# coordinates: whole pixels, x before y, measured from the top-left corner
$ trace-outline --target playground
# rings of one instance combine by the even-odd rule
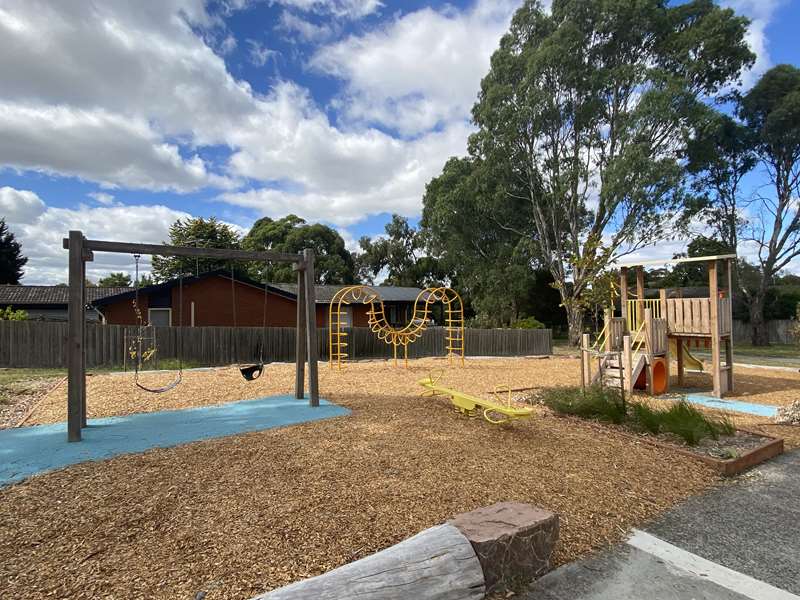
[[[673,447],[656,444],[647,435],[560,412],[535,400],[545,390],[599,386],[616,389],[633,401],[664,405],[684,396],[712,415],[725,407],[750,410],[726,414],[734,425],[785,439],[788,448],[800,446],[796,427],[776,425],[764,413],[795,401],[800,372],[765,368],[733,368],[728,295],[715,289],[717,262],[731,257],[710,257],[711,291],[706,299],[662,298],[646,301],[638,265],[636,298],[630,301],[623,276],[619,318],[608,311],[606,324],[594,343],[585,335],[577,356],[475,357],[468,353],[460,296],[448,287],[421,290],[408,325],[390,326],[378,290],[367,286],[344,288],[329,305],[328,364],[318,364],[313,253],[287,254],[92,241],[73,231],[64,245],[70,249],[70,302],[68,378],[28,406],[17,427],[0,431],[0,505],[0,576],[11,597],[101,597],[124,593],[161,598],[245,598],[329,571],[382,550],[467,511],[513,500],[558,514],[560,534],[550,567],[570,562],[623,539],[629,531],[721,481],[714,468]],[[129,347],[134,372],[86,372],[82,307],[85,263],[95,251],[211,255],[229,259],[280,261],[294,264],[301,293],[296,330],[296,361],[270,363],[262,341],[250,363],[211,368],[146,371],[143,356],[157,352],[140,334]],[[349,343],[348,303],[368,304],[368,325],[375,336],[395,349],[390,360],[357,360]],[[426,333],[436,304],[442,305],[446,333],[441,358],[409,359],[407,347]],[[708,340],[713,360],[700,374],[688,348],[696,339]]]
[[[120,590],[162,598],[189,597],[206,590],[209,598],[245,598],[361,558],[461,512],[507,499],[529,502],[561,514],[562,531],[554,562],[565,563],[623,538],[628,528],[648,521],[675,504],[716,484],[718,478],[709,468],[689,458],[664,451],[591,422],[557,416],[537,406],[532,417],[503,427],[459,415],[445,397],[423,397],[419,380],[441,370],[441,384],[491,399],[496,385],[520,388],[575,385],[579,377],[579,359],[554,358],[467,359],[464,366],[449,366],[446,359],[409,360],[409,369],[394,368],[391,361],[350,362],[344,370],[320,368],[321,397],[350,411],[348,415],[120,456],[100,462],[83,462],[0,489],[0,504],[4,505],[0,551],[3,579],[13,597],[43,597],[49,594],[98,596]],[[91,443],[92,419],[198,407],[290,393],[294,382],[293,364],[270,364],[258,380],[247,383],[235,368],[185,371],[181,386],[157,396],[132,387],[131,374],[90,375],[87,379],[88,428],[85,443]],[[800,383],[800,374],[766,369],[740,370],[736,397],[754,403],[787,404]],[[26,425],[59,422],[65,419],[66,386],[61,385],[38,402]],[[787,438],[787,446],[800,445],[792,427],[762,424],[769,420],[741,416],[735,420]],[[687,374],[685,385],[708,386],[709,375]],[[169,374],[143,373],[144,384],[159,385]]]

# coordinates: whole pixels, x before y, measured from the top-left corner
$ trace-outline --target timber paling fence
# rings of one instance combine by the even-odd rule
[[[260,328],[198,327],[145,328],[144,350],[151,345],[150,339],[155,338],[156,357],[160,359],[174,359],[178,357],[178,346],[182,345],[181,358],[185,364],[209,366],[254,362],[258,360],[260,347],[264,338],[264,360],[275,362],[290,362],[295,360],[295,328],[267,328],[266,333]],[[0,367],[35,368],[64,368],[67,364],[66,340],[68,324],[27,321],[0,321]],[[465,329],[466,356],[512,356],[543,355],[552,354],[552,332],[548,329],[531,330],[513,329]],[[135,343],[140,329],[135,326],[86,324],[86,367],[122,367],[126,362],[125,349]],[[393,356],[392,347],[379,340],[367,327],[356,327],[347,329],[350,359],[389,358]],[[445,328],[435,327],[427,330],[408,350],[409,359],[445,355]],[[328,360],[328,328],[318,328],[319,355],[321,360]],[[402,358],[402,348],[398,348],[398,358]],[[156,366],[154,357],[151,366]]]

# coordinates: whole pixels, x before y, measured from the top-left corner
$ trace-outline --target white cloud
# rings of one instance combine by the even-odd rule
[[[294,184],[281,189],[261,189],[224,193],[221,198],[230,203],[253,208],[266,216],[277,217],[293,212],[309,220],[322,220],[342,225],[352,224],[371,214],[393,211],[410,217],[419,213],[425,184],[438,173],[449,156],[463,154],[471,128],[465,121],[454,123],[442,131],[430,133],[412,141],[401,141],[375,130],[344,133],[331,126],[325,115],[316,109],[302,90],[290,83],[279,86],[270,102],[271,112],[265,116],[265,125],[251,129],[256,139],[242,141],[243,150],[233,156],[231,163],[236,173],[242,176],[263,180],[288,180]]]
[[[298,36],[304,41],[309,42],[320,42],[328,39],[334,34],[334,30],[332,26],[328,24],[322,24],[318,25],[302,18],[288,11],[284,10],[281,15],[278,28],[286,33]]]
[[[81,230],[88,238],[149,243],[160,243],[168,239],[169,226],[177,219],[190,217],[187,213],[164,206],[129,206],[95,207],[80,206],[74,209],[46,207],[41,203],[42,211],[36,217],[14,227],[14,232],[21,244],[24,255],[28,257],[23,283],[51,285],[67,281],[67,252],[62,249],[62,240],[70,230]],[[87,263],[87,276],[94,281],[114,271],[133,273],[134,259],[128,255],[96,252],[93,262]],[[142,268],[145,273],[148,269],[149,258],[143,257]],[[25,191],[13,190],[20,193]]]
[[[41,106],[0,103],[0,163],[16,168],[69,175],[111,186],[122,186],[155,190],[189,191],[213,183],[227,188],[231,184],[224,178],[210,174],[198,155],[183,159],[177,146],[164,142],[143,119],[129,119],[97,109],[89,111],[61,106]]]
[[[275,2],[285,6],[296,8],[304,11],[330,15],[341,18],[356,19],[362,18],[373,13],[379,9],[384,4],[379,0],[275,0]]]
[[[141,3],[113,0],[96,3],[63,3],[5,0],[0,17],[0,165],[80,178],[113,187],[184,191],[210,186],[230,190],[245,177],[254,179],[259,187],[278,187],[285,191],[256,190],[225,193],[222,199],[235,205],[251,206],[264,215],[283,216],[275,211],[289,209],[309,219],[349,224],[379,212],[418,215],[425,183],[439,172],[448,156],[465,153],[469,108],[478,91],[478,83],[512,8],[508,1],[491,4],[485,0],[466,12],[421,10],[399,18],[374,37],[359,38],[385,65],[365,64],[372,73],[397,70],[397,80],[386,76],[369,89],[363,74],[341,74],[356,80],[348,89],[360,99],[361,90],[380,95],[379,112],[399,97],[403,108],[385,118],[389,123],[405,114],[416,115],[405,129],[422,131],[413,140],[399,139],[356,120],[336,126],[304,89],[290,82],[278,82],[266,96],[256,94],[248,83],[233,79],[221,57],[205,42],[198,28],[216,26],[201,0],[164,0],[143,11]],[[379,2],[292,0],[279,3],[290,8],[338,18],[357,18],[378,10]],[[223,167],[212,168],[199,157],[205,146],[221,147]],[[419,67],[421,97],[416,105],[409,96],[414,68]],[[410,46],[410,60],[393,58],[390,52]],[[444,119],[445,124],[429,132],[424,125]],[[338,55],[341,69],[357,67]],[[230,11],[246,8],[245,2],[230,3]],[[230,161],[224,158],[226,147],[231,149]]]
[[[723,4],[733,9],[737,13],[748,17],[751,21],[746,38],[751,50],[758,56],[753,66],[742,74],[742,88],[746,90],[753,86],[763,74],[773,65],[768,50],[768,40],[766,36],[766,29],[778,8],[785,3],[785,0],[724,0]]]
[[[266,47],[259,41],[251,39],[246,39],[247,42],[250,47],[249,55],[249,59],[252,64],[259,67],[264,66],[270,58],[274,58],[277,54],[277,52]]]
[[[220,52],[224,55],[230,54],[237,46],[237,42],[236,38],[232,34],[228,34],[219,45]]]
[[[103,192],[93,192],[86,194],[100,204],[106,206],[110,206],[114,204],[114,196],[111,194]]]
[[[32,221],[45,211],[45,206],[43,202],[36,193],[26,190],[18,190],[11,187],[5,186],[0,188],[0,218],[4,218],[7,223],[28,223]]]
[[[513,12],[520,5],[518,0],[479,0],[473,8],[463,13],[450,9],[439,11],[427,8],[397,17],[386,27],[321,48],[310,61],[311,68],[345,81],[345,91],[336,104],[350,121],[367,123],[376,122],[394,128],[409,136],[434,128],[438,123],[467,118],[476,99],[481,78],[488,72],[490,56],[497,47],[501,36],[507,29]]]

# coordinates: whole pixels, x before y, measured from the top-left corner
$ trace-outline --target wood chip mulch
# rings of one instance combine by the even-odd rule
[[[351,364],[343,374],[320,369],[323,396],[352,409],[352,416],[196,443],[70,467],[0,490],[0,588],[8,598],[94,598],[107,597],[192,598],[204,591],[206,599],[243,598],[322,572],[380,550],[456,514],[507,499],[529,502],[561,514],[562,534],[555,558],[558,565],[623,538],[626,531],[718,481],[717,475],[701,463],[579,420],[558,418],[539,408],[533,418],[504,428],[455,415],[446,399],[421,397],[417,380],[447,365],[434,359],[412,362],[411,370],[396,369],[380,361]],[[91,416],[203,405],[291,390],[292,365],[270,365],[262,382],[244,383],[235,371],[186,372],[184,384],[163,396],[146,396],[133,390],[129,375],[102,375],[89,379],[88,400]],[[447,368],[441,383],[465,391],[491,390],[499,384],[514,387],[576,384],[579,366],[574,359],[468,361],[466,369]],[[31,422],[62,420],[66,393],[59,388],[38,404]]]

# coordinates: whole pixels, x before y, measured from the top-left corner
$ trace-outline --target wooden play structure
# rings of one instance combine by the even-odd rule
[[[495,400],[489,400],[438,385],[442,372],[437,375],[431,375],[417,382],[426,389],[422,396],[448,396],[456,411],[465,416],[473,417],[479,414],[487,421],[493,424],[502,424],[515,420],[531,417],[534,408],[517,406],[512,401],[510,389],[504,390],[507,394],[506,399],[502,399],[499,394],[502,390],[496,389],[494,393]]]
[[[710,370],[713,381],[713,395],[720,397],[733,390],[732,317],[732,264],[737,256],[731,254],[660,261],[650,261],[621,265],[618,315],[615,307],[606,311],[603,328],[592,345],[589,334],[584,334],[581,343],[581,377],[583,386],[597,384],[618,387],[629,393],[635,388],[646,388],[649,394],[661,394],[669,390],[670,362],[674,355],[679,386],[683,384],[685,367],[702,370],[704,364],[691,354],[690,347],[710,348],[711,354]],[[704,261],[708,269],[709,290],[707,296],[687,298],[678,290],[660,289],[658,298],[645,299],[644,266],[677,264]],[[630,268],[636,271],[636,293],[629,292],[627,277]],[[720,287],[720,265],[724,266],[727,287]]]
[[[333,297],[329,306],[329,367],[341,370],[349,357],[347,339],[349,334],[347,330],[352,324],[347,322],[346,306],[353,303],[369,304],[367,315],[369,328],[379,339],[392,346],[395,365],[398,360],[398,348],[402,347],[405,365],[408,365],[408,346],[421,337],[430,324],[433,304],[440,303],[444,306],[445,346],[446,356],[450,362],[454,359],[464,363],[465,338],[463,304],[459,294],[453,289],[446,287],[430,287],[421,291],[415,300],[413,315],[407,324],[400,328],[392,326],[387,319],[383,302],[379,293],[375,288],[365,285],[355,285],[340,289]]]
[[[107,252],[140,255],[178,256],[233,261],[233,260],[292,263],[298,274],[295,385],[295,398],[304,399],[305,364],[308,360],[309,402],[312,407],[319,406],[319,387],[318,383],[316,311],[314,279],[314,252],[306,248],[301,255],[271,251],[255,251],[103,241],[87,239],[81,231],[69,231],[69,237],[63,240],[63,248],[69,250],[69,292],[67,348],[68,378],[67,418],[68,442],[81,441],[81,430],[87,426],[86,393],[86,297],[85,284],[86,262],[93,261],[93,252]],[[180,381],[178,377],[164,388],[174,388]],[[256,365],[245,369],[253,369]]]

